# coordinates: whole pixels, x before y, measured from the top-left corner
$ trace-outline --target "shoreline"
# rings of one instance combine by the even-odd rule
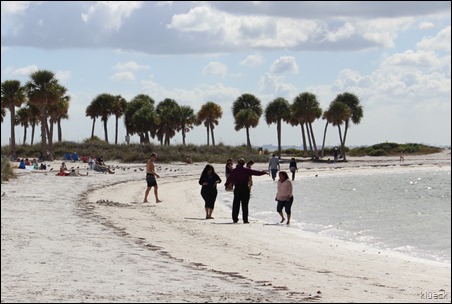
[[[341,241],[278,225],[264,225],[251,217],[251,225],[231,224],[230,210],[217,202],[213,220],[205,221],[203,204],[197,181],[205,164],[176,164],[161,164],[159,192],[162,203],[140,203],[144,197],[145,183],[143,173],[137,170],[142,164],[127,165],[130,169],[112,174],[91,174],[86,177],[59,177],[48,174],[23,174],[17,180],[5,184],[6,194],[2,199],[2,302],[42,301],[141,302],[302,302],[419,302],[423,292],[446,293],[450,295],[451,265],[433,261],[428,262],[390,254],[383,251]],[[391,158],[383,166],[373,167],[371,161],[364,167],[350,161],[340,168],[308,167],[302,162],[302,174],[307,177],[316,174],[350,174],[378,170],[391,172],[399,169]],[[419,165],[424,160],[414,161],[408,166],[399,166],[401,170],[416,170],[430,168],[450,167],[450,151],[444,158]],[[33,191],[22,189],[20,180],[24,180]],[[224,164],[215,164],[215,169],[222,175]],[[255,169],[264,169],[267,164],[255,164]],[[62,243],[58,246],[50,246],[55,238]],[[36,216],[37,212],[46,220],[45,224]],[[438,299],[433,302],[450,302],[450,299]],[[37,248],[34,239],[40,240]],[[70,248],[63,251],[62,245]],[[118,277],[118,268],[123,269]]]

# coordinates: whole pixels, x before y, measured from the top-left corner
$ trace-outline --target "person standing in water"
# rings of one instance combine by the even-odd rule
[[[277,193],[275,199],[278,203],[277,204],[277,211],[281,217],[281,222],[282,224],[285,220],[284,216],[282,211],[284,207],[287,217],[287,225],[291,224],[290,223],[291,213],[291,208],[293,201],[293,194],[292,190],[293,190],[291,181],[289,179],[288,174],[284,171],[279,171],[279,177],[277,189]]]
[[[147,187],[145,192],[144,203],[148,202],[147,198],[150,191],[153,186],[154,188],[154,192],[156,203],[162,202],[161,201],[158,197],[158,187],[156,179],[161,177],[155,172],[155,167],[154,163],[157,158],[157,154],[156,153],[152,153],[149,160],[147,161],[146,168],[146,177]]]

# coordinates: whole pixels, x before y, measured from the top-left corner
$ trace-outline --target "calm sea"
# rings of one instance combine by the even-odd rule
[[[383,173],[364,175],[348,175],[328,177],[303,177],[303,171],[299,171],[293,184],[294,190],[294,200],[290,229],[300,229],[330,237],[364,244],[377,248],[399,252],[415,257],[450,263],[451,259],[451,178],[449,170],[433,170],[404,173]],[[276,204],[274,200],[277,184],[270,179],[255,181],[250,202],[250,217],[265,223],[278,223],[281,217],[276,213]],[[232,194],[219,189],[218,202],[230,207],[232,203]]]

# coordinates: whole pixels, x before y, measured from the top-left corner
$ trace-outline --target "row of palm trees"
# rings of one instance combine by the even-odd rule
[[[186,142],[186,134],[196,126],[203,124],[207,132],[207,145],[215,145],[214,130],[223,114],[223,110],[221,106],[211,101],[204,103],[196,114],[191,106],[179,105],[175,100],[167,98],[157,104],[150,96],[143,94],[136,95],[129,103],[120,95],[102,93],[95,97],[86,109],[85,115],[93,120],[91,137],[94,138],[95,123],[98,118],[103,122],[105,141],[109,143],[107,123],[110,116],[115,116],[115,144],[118,143],[119,118],[123,115],[127,136],[138,135],[141,143],[150,143],[151,138],[156,138],[163,145],[170,145],[170,140],[177,132],[181,132],[184,146]],[[342,154],[345,158],[345,143],[350,123],[359,124],[363,116],[363,110],[358,96],[347,92],[338,95],[330,104],[327,110],[323,111],[315,95],[307,91],[295,97],[292,103],[281,97],[274,99],[265,107],[265,120],[268,125],[277,124],[278,155],[281,154],[281,133],[282,121],[296,127],[300,125],[304,152],[311,151],[313,157],[323,157],[327,128],[330,123],[338,128]],[[11,112],[11,153],[15,155],[15,139],[14,126],[20,124],[25,128],[24,139],[25,144],[27,127],[32,126],[32,145],[36,124],[41,123],[41,150],[43,154],[48,150],[52,151],[53,126],[58,126],[58,141],[62,141],[61,119],[67,119],[70,100],[66,88],[60,85],[52,72],[45,70],[41,70],[30,74],[30,80],[23,87],[18,80],[7,80],[1,84],[2,123],[6,108]],[[252,148],[249,129],[257,126],[264,111],[260,100],[253,95],[245,93],[238,97],[232,105],[232,112],[235,122],[235,131],[246,129],[247,147]],[[319,156],[312,126],[313,122],[320,118],[326,119],[322,148]],[[21,107],[25,102],[27,107],[20,108],[15,114],[15,107]],[[344,123],[344,135],[341,127]]]

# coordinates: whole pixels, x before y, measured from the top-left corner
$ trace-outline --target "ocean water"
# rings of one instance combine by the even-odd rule
[[[451,261],[451,181],[450,170],[439,169],[422,171],[395,173],[362,174],[324,177],[303,177],[303,171],[300,169],[293,184],[294,199],[290,229],[299,229],[338,239],[361,243],[376,248],[394,251],[416,257],[448,263]],[[266,223],[276,224],[281,220],[276,211],[275,196],[277,185],[270,177],[269,180],[255,179],[250,202],[250,218]],[[231,208],[232,203],[232,193],[219,190],[217,201]]]

